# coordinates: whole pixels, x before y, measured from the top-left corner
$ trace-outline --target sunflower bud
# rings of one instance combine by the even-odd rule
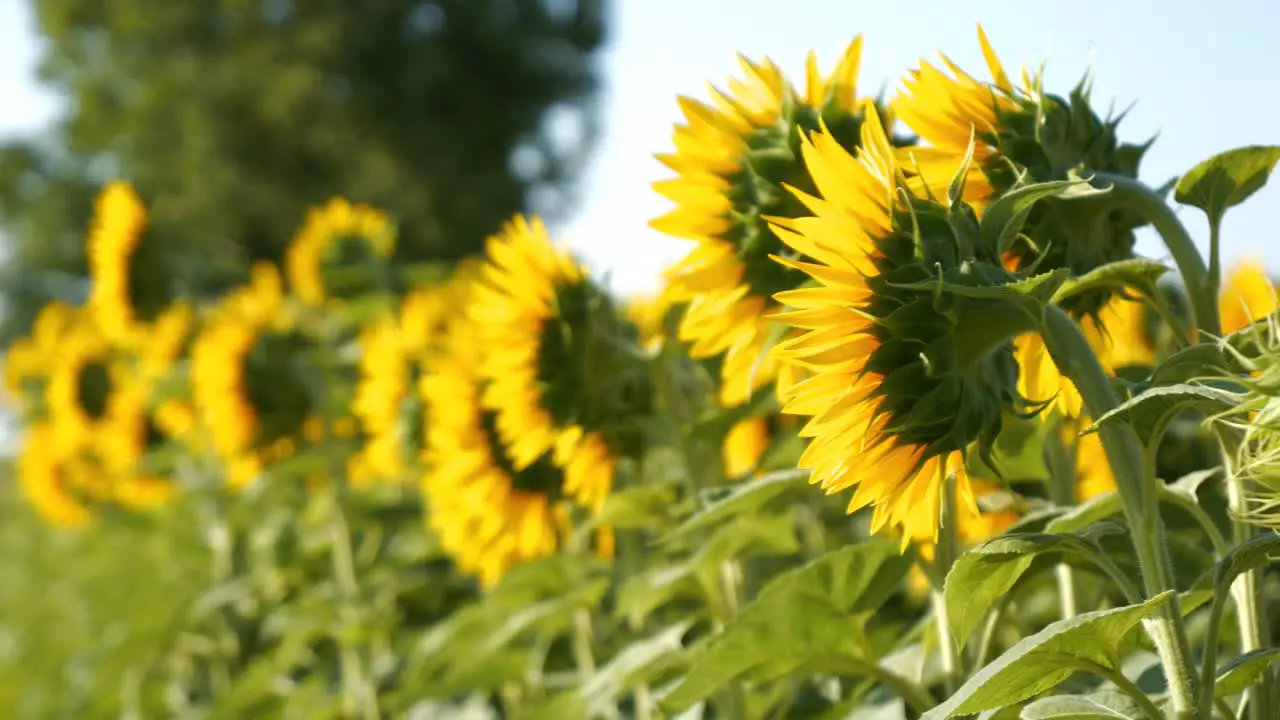
[[[979,39],[993,80],[990,84],[976,80],[944,57],[950,76],[925,61],[904,83],[904,91],[895,99],[894,109],[928,146],[909,150],[908,171],[926,186],[949,181],[957,168],[965,165],[971,137],[976,141],[972,167],[966,168],[964,197],[980,211],[988,204],[1026,184],[1066,180],[1075,176],[1087,178],[1099,172],[1133,178],[1150,143],[1138,145],[1122,143],[1117,136],[1121,117],[1102,119],[1091,106],[1087,81],[1079,84],[1065,97],[1044,93],[1042,76],[1031,77],[1024,69],[1020,86],[1015,87],[980,28]],[[1105,264],[1133,257],[1134,231],[1145,222],[1104,194],[1066,198],[1044,198],[1033,207],[1022,235],[1009,247],[1005,262],[1018,270],[1035,265],[1039,271],[1065,269],[1077,277]],[[1111,293],[1106,288],[1074,296],[1063,304],[1077,317],[1094,316],[1105,306]]]

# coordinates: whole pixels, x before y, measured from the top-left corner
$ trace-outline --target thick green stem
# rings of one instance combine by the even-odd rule
[[[1184,282],[1198,329],[1213,336],[1221,334],[1217,303],[1217,273],[1211,274],[1192,238],[1164,199],[1138,180],[1108,173],[1100,173],[1095,176],[1095,183],[1101,186],[1110,185],[1116,199],[1141,213],[1154,226],[1172,255]],[[1213,258],[1217,258],[1216,248],[1211,248]]]
[[[1128,423],[1112,422],[1098,430],[1118,488],[1139,562],[1146,596],[1153,597],[1169,590],[1175,590],[1162,520],[1159,514],[1157,482],[1154,473],[1145,468],[1142,447],[1134,429]],[[1077,387],[1091,417],[1098,418],[1118,406],[1119,402],[1109,379],[1075,321],[1055,305],[1045,308],[1045,339],[1056,365]],[[1196,682],[1181,612],[1175,594],[1162,604],[1159,614],[1148,618],[1144,624],[1157,650],[1168,680],[1171,711],[1176,718],[1193,717],[1196,709]]]
[[[1242,515],[1247,511],[1245,481],[1238,471],[1237,459],[1243,440],[1241,429],[1219,421],[1214,424],[1221,445],[1231,522],[1231,538],[1235,547],[1245,543],[1253,536],[1253,527],[1242,520]],[[1269,636],[1266,617],[1259,605],[1259,570],[1251,570],[1238,576],[1231,586],[1231,593],[1236,609],[1241,654],[1261,649]],[[1252,720],[1270,720],[1276,716],[1271,705],[1274,679],[1272,669],[1264,670],[1256,685],[1245,691]],[[1216,647],[1206,647],[1206,674],[1214,671],[1208,665],[1208,655],[1215,651]],[[1207,712],[1208,700],[1202,696],[1202,709]],[[1202,694],[1211,694],[1211,689],[1202,689]]]
[[[935,553],[932,576],[931,601],[944,681],[948,695],[953,694],[959,686],[961,671],[958,647],[949,624],[944,588],[945,579],[954,563],[959,551],[958,545],[955,477],[949,473],[944,476],[942,491],[940,495],[939,532]]]
[[[1077,479],[1073,463],[1067,461],[1062,444],[1053,439],[1048,445],[1050,472],[1048,487],[1050,499],[1056,506],[1067,507],[1075,505]],[[1063,619],[1068,619],[1078,614],[1078,607],[1074,571],[1068,563],[1060,562],[1054,570],[1058,586],[1061,614]]]

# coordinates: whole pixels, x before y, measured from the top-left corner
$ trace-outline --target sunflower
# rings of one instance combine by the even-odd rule
[[[750,417],[736,423],[727,434],[722,444],[722,460],[725,476],[730,479],[743,477],[757,469],[761,459],[770,444],[770,433],[767,419],[763,417]]]
[[[394,227],[383,212],[362,204],[353,204],[343,198],[333,198],[325,206],[311,209],[304,224],[295,236],[286,253],[286,269],[292,291],[304,304],[322,306],[328,298],[346,299],[383,287],[385,283],[386,264],[395,249],[396,235]]]
[[[41,421],[28,426],[17,464],[19,486],[23,495],[40,516],[52,525],[60,527],[80,527],[89,523],[93,516],[92,509],[86,497],[86,484],[92,484],[94,479],[84,466],[68,459],[65,453],[59,450],[59,435],[49,423]]]
[[[1226,279],[1219,301],[1221,329],[1223,333],[1231,333],[1242,329],[1257,321],[1275,313],[1277,308],[1277,297],[1275,288],[1267,274],[1264,265],[1256,260],[1246,260],[1233,269]]]
[[[358,454],[365,474],[371,479],[393,480],[402,477],[406,469],[407,438],[403,427],[405,418],[404,405],[411,396],[414,380],[405,345],[395,318],[384,318],[363,329],[358,340],[360,348],[359,374],[350,411],[360,422],[366,441]]]
[[[298,374],[297,359],[304,342],[294,327],[293,318],[286,308],[279,273],[269,263],[254,266],[251,283],[231,292],[215,307],[193,343],[191,363],[193,402],[201,432],[207,433],[208,444],[225,465],[231,486],[241,487],[253,480],[272,464],[292,454],[307,420],[313,416],[313,405],[308,389]]]
[[[779,293],[774,297],[789,309],[778,318],[799,333],[773,349],[778,359],[803,367],[810,375],[782,393],[783,412],[811,418],[799,433],[811,441],[798,462],[828,494],[855,487],[848,511],[873,505],[872,531],[900,532],[905,541],[937,538],[942,481],[949,472],[955,475],[959,513],[977,511],[965,464],[965,451],[975,443],[985,452],[1000,430],[1001,414],[1015,407],[1017,374],[1012,342],[997,339],[986,353],[961,357],[955,344],[957,319],[986,305],[922,288],[936,286],[943,273],[963,273],[967,281],[1000,284],[1016,280],[995,257],[970,257],[961,262],[960,247],[980,249],[964,223],[951,224],[946,218],[972,210],[946,208],[927,198],[910,198],[892,147],[873,107],[868,107],[857,158],[826,133],[816,132],[803,140],[804,159],[821,197],[797,193],[814,216],[774,222],[782,240],[813,262],[778,257],[778,261],[812,276],[817,285]]]
[[[461,570],[477,576],[486,587],[494,585],[511,566],[554,554],[569,528],[569,516],[562,501],[568,497],[565,474],[547,451],[518,467],[500,439],[496,412],[482,407],[483,379],[478,371],[480,340],[466,322],[451,322],[445,346],[423,376],[422,389],[431,418],[425,455],[427,468],[421,485],[428,500],[430,524]]]
[[[1080,503],[1116,489],[1116,484],[1100,435],[1094,432],[1075,437],[1075,445],[1074,449],[1077,485],[1076,486],[1076,498]],[[1076,435],[1073,431],[1068,435]]]
[[[146,454],[164,442],[164,435],[148,410],[149,383],[142,376],[127,377],[115,391],[115,400],[120,410],[110,422],[98,428],[91,447],[85,452],[85,461],[93,464],[105,479],[110,489],[107,500],[127,509],[144,510],[159,506],[169,501],[176,492],[176,486],[171,479],[140,468]]]
[[[721,357],[721,402],[729,407],[745,403],[753,393],[778,379],[778,362],[765,351],[778,340],[777,329],[767,316],[776,309],[772,294],[797,287],[806,280],[803,273],[768,259],[776,253],[795,258],[794,250],[783,244],[766,221],[766,217],[798,217],[805,210],[783,186],[812,190],[812,184],[800,159],[800,135],[822,123],[845,148],[855,147],[864,116],[856,85],[862,46],[861,35],[851,42],[831,76],[823,77],[812,52],[807,59],[805,90],[799,93],[770,60],[758,63],[739,57],[746,80],[730,80],[728,93],[713,89],[711,105],[684,96],[678,99],[686,121],[674,129],[675,152],[657,158],[677,176],[654,184],[656,191],[676,204],[675,209],[650,223],[656,230],[697,243],[687,256],[667,271],[671,302],[688,304],[680,323],[680,340],[691,343],[691,355],[696,358]]]
[[[1120,118],[1102,120],[1090,105],[1087,83],[1081,83],[1065,98],[1043,92],[1043,79],[1022,71],[1020,85],[1015,87],[980,26],[977,35],[992,81],[979,81],[942,55],[944,70],[925,61],[905,79],[892,107],[899,118],[919,136],[922,146],[902,150],[905,166],[913,175],[913,186],[943,197],[956,172],[965,171],[962,198],[979,213],[991,202],[1022,183],[1067,180],[1074,172],[1086,177],[1098,172],[1136,178],[1142,156],[1150,144],[1120,144],[1117,134]],[[1107,263],[1132,258],[1136,231],[1146,220],[1105,196],[1095,198],[1045,199],[1034,206],[1022,236],[1010,247],[1008,260],[1019,270],[1035,266],[1042,272],[1064,267],[1077,277]],[[1104,288],[1075,295],[1063,307],[1077,317],[1096,315],[1109,299],[1111,290]],[[1069,213],[1063,211],[1061,203],[1072,202]],[[965,164],[973,138],[971,164]]]
[[[635,439],[626,424],[638,416],[630,403],[646,401],[646,393],[635,389],[649,377],[636,352],[627,352],[625,343],[638,344],[637,336],[627,336],[608,297],[587,278],[585,272],[570,256],[553,246],[541,221],[517,217],[487,243],[488,262],[474,288],[468,316],[477,326],[483,350],[479,369],[487,383],[482,394],[484,407],[497,413],[497,427],[517,471],[523,471],[549,452],[566,474],[565,494],[577,503],[599,510],[611,490],[615,461],[612,445],[625,451]]]
[[[54,354],[47,359],[50,366],[46,400],[49,419],[58,442],[58,450],[67,456],[83,451],[93,443],[95,433],[125,418],[136,410],[118,390],[129,379],[129,369],[97,325],[82,318],[66,330]]]
[[[44,305],[37,315],[30,336],[16,340],[8,349],[4,358],[4,384],[6,401],[25,419],[42,418],[46,411],[46,386],[50,373],[50,361],[59,356],[62,339],[76,319],[76,312],[71,306],[55,301]]]
[[[168,275],[164,269],[161,244],[146,236],[148,217],[146,209],[132,186],[124,181],[117,180],[108,184],[97,197],[86,249],[88,258],[91,286],[87,307],[102,333],[114,344],[127,345],[143,339],[148,330],[147,326],[169,307],[170,290],[167,284]]]

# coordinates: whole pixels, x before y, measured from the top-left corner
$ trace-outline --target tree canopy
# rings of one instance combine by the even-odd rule
[[[571,207],[573,180],[595,132],[591,101],[597,84],[593,58],[606,27],[602,0],[370,0],[358,3],[329,0],[205,0],[177,3],[160,0],[34,0],[39,31],[47,42],[39,79],[65,97],[65,112],[43,136],[0,145],[0,230],[7,239],[9,262],[0,276],[0,294],[6,309],[0,342],[26,331],[39,305],[55,297],[76,300],[85,292],[84,236],[96,190],[113,176],[131,180],[150,211],[150,232],[164,239],[166,292],[190,296],[219,291],[242,279],[253,260],[278,260],[309,207],[337,195],[383,208],[399,221],[398,261],[451,260],[473,253],[506,216],[521,209],[555,217]]]

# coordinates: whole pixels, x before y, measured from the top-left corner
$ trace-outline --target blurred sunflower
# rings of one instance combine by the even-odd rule
[[[893,101],[894,112],[918,135],[923,146],[903,150],[904,164],[918,193],[924,188],[942,197],[958,171],[965,170],[963,199],[979,212],[989,203],[1022,183],[1066,180],[1074,172],[1086,177],[1100,172],[1136,179],[1141,159],[1150,143],[1138,145],[1120,143],[1116,137],[1120,118],[1102,120],[1091,107],[1087,82],[1082,82],[1065,98],[1043,92],[1043,77],[1031,77],[1024,67],[1019,87],[1015,87],[979,25],[978,38],[991,78],[990,84],[972,77],[943,55],[943,70],[925,61],[903,81],[903,89]],[[1070,200],[1048,199],[1035,204],[1023,233],[1003,258],[1019,271],[1035,265],[1042,272],[1064,267],[1077,277],[1105,264],[1133,257],[1134,231],[1146,221],[1104,195]],[[1063,307],[1078,317],[1096,315],[1112,294],[1104,288],[1072,297]],[[974,141],[972,163],[965,166],[972,137]],[[1072,203],[1070,212],[1062,212],[1063,202]]]
[[[722,461],[725,477],[732,479],[740,478],[756,471],[764,454],[768,449],[771,438],[768,420],[763,417],[750,417],[736,423],[727,434],[722,444]]]
[[[478,372],[478,340],[464,322],[452,322],[447,347],[428,368],[422,384],[431,419],[426,448],[427,471],[423,477],[423,490],[427,497],[429,521],[444,547],[463,571],[477,576],[486,588],[495,584],[510,567],[555,553],[569,527],[569,515],[561,502],[568,496],[564,473],[545,452],[518,468],[499,438],[495,413],[481,406],[483,381]]]
[[[353,204],[344,199],[334,198],[323,206],[312,209],[286,252],[286,269],[292,291],[304,304],[320,306],[330,299],[347,299],[385,287],[387,264],[395,249],[396,230],[383,212],[362,204]]]
[[[150,325],[170,306],[169,274],[165,270],[162,244],[145,235],[148,221],[147,211],[132,186],[118,179],[108,184],[97,197],[86,249],[91,283],[87,308],[103,335],[113,344],[129,345],[143,339]]]
[[[793,289],[805,282],[805,274],[770,260],[772,254],[798,259],[797,250],[783,244],[767,223],[767,217],[793,218],[804,214],[804,208],[785,188],[789,186],[812,192],[813,184],[800,158],[800,137],[822,124],[834,140],[850,151],[856,146],[864,116],[863,103],[856,95],[862,45],[861,35],[853,40],[830,76],[823,77],[812,52],[807,59],[805,91],[797,91],[770,60],[757,63],[739,56],[746,80],[730,79],[727,92],[712,88],[712,105],[685,96],[678,99],[686,121],[674,129],[675,153],[657,156],[677,177],[655,183],[654,189],[677,207],[651,223],[656,230],[697,243],[687,256],[666,272],[671,302],[688,304],[680,323],[680,340],[692,343],[690,354],[696,358],[721,357],[721,402],[729,407],[746,402],[754,392],[778,379],[778,362],[765,351],[778,340],[778,328],[767,317],[777,306],[771,299],[775,292]]]
[[[517,471],[525,470],[549,452],[566,474],[564,494],[586,507],[599,510],[611,490],[617,452],[630,455],[640,440],[638,426],[648,408],[648,373],[638,348],[638,332],[620,318],[608,296],[592,283],[572,257],[553,246],[541,221],[517,217],[487,243],[488,258],[469,305],[469,319],[476,324],[482,346],[479,369],[487,384],[482,395],[485,408],[497,412],[497,427]]]
[[[1226,276],[1219,302],[1222,333],[1236,332],[1276,312],[1277,308],[1277,294],[1263,264],[1254,258],[1240,263]]]
[[[270,263],[253,267],[251,283],[224,296],[193,342],[191,357],[191,379],[194,406],[201,432],[205,434],[212,449],[224,464],[230,485],[239,488],[252,481],[273,463],[292,455],[314,405],[297,367],[299,352],[304,344],[285,305],[280,276]]]
[[[799,333],[773,349],[779,359],[802,366],[810,375],[782,393],[783,412],[811,418],[799,433],[811,441],[798,462],[828,494],[855,487],[848,511],[872,505],[872,532],[899,532],[905,541],[937,539],[942,481],[951,472],[956,478],[958,513],[977,511],[963,455],[972,444],[987,452],[1000,428],[1001,414],[1016,407],[1017,370],[1011,341],[1000,340],[980,355],[960,354],[955,344],[958,324],[966,312],[981,312],[982,304],[920,288],[937,285],[941,273],[962,272],[973,281],[1000,284],[1016,280],[993,256],[960,259],[962,245],[981,251],[966,224],[947,221],[964,208],[946,208],[927,198],[912,198],[877,113],[869,106],[856,158],[830,136],[818,131],[803,140],[804,159],[821,197],[796,192],[814,216],[774,222],[780,239],[813,262],[778,257],[777,261],[813,277],[817,285],[779,293],[774,297],[789,309],[777,317]]]
[[[55,301],[44,305],[36,316],[30,335],[19,339],[12,343],[5,354],[3,366],[6,402],[26,420],[43,418],[47,412],[46,387],[49,378],[51,361],[59,355],[59,349],[63,337],[75,321],[76,312],[71,306]]]
[[[118,390],[128,379],[129,369],[96,324],[82,318],[67,329],[54,351],[45,361],[49,364],[49,378],[45,403],[59,452],[67,456],[80,452],[92,444],[94,433],[134,411]]]
[[[1077,437],[1074,430],[1069,430],[1067,440],[1069,444],[1074,436],[1074,447],[1077,484],[1076,489],[1076,498],[1078,502],[1083,502],[1116,489],[1115,481],[1099,434],[1095,432]]]
[[[96,479],[84,466],[67,459],[66,453],[60,450],[60,440],[52,425],[42,420],[27,426],[17,464],[19,486],[24,497],[44,520],[54,526],[71,528],[85,526],[94,516],[87,496]]]
[[[126,379],[114,390],[116,403],[120,409],[111,422],[98,428],[92,446],[86,453],[86,460],[94,465],[110,488],[107,500],[127,509],[144,510],[157,507],[169,501],[176,492],[176,486],[171,479],[142,468],[145,456],[167,440],[148,409],[149,383],[143,378],[135,376]]]

